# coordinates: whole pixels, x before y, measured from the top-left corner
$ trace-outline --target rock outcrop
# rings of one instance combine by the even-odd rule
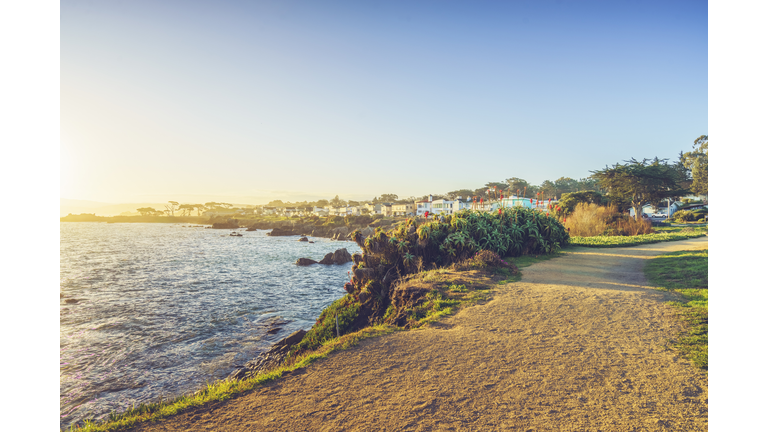
[[[240,367],[234,371],[228,376],[227,380],[236,380],[245,379],[257,375],[261,372],[268,371],[281,365],[284,361],[293,346],[300,342],[306,333],[304,330],[298,330],[275,344],[271,348],[254,359],[246,363],[244,367]]]
[[[332,253],[326,254],[322,260],[318,262],[307,258],[300,258],[296,261],[296,265],[301,265],[301,266],[314,264],[318,263],[327,265],[336,264],[344,264],[352,261],[353,259],[349,252],[348,252],[346,248],[341,248]]]
[[[301,266],[306,266],[314,264],[317,264],[318,262],[314,260],[306,258],[299,258],[296,262],[295,264]]]
[[[212,224],[212,228],[215,229],[234,229],[239,228],[239,223],[237,219],[229,219],[225,222],[217,222]]]

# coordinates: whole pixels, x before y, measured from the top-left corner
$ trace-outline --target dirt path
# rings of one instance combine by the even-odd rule
[[[707,248],[707,237],[697,239],[627,248],[605,249],[579,248],[566,256],[526,267],[522,281],[496,288],[493,301],[466,309],[430,328],[395,334],[365,341],[351,350],[336,354],[244,396],[135,429],[142,431],[478,431],[496,430],[545,431],[654,431],[658,430],[707,431],[708,399],[707,376],[662,346],[682,329],[670,307],[663,304],[669,294],[649,289],[642,272],[645,259],[668,251]]]

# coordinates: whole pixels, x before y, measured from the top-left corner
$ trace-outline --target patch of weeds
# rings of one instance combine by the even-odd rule
[[[686,330],[672,346],[701,369],[708,370],[708,250],[693,250],[691,251],[681,251],[664,254],[649,260],[644,270],[649,281],[662,290],[675,292],[681,295],[684,301],[670,302],[686,325]]]
[[[462,285],[451,284],[447,289],[452,292],[467,292],[469,291],[466,286],[467,285],[461,284]]]

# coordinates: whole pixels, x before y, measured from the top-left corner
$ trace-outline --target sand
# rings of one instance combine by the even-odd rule
[[[522,281],[495,287],[492,301],[466,309],[429,327],[367,340],[347,351],[339,352],[267,385],[233,399],[200,407],[155,423],[140,425],[135,431],[560,431],[707,431],[708,399],[707,375],[664,346],[683,329],[672,308],[663,302],[676,298],[672,294],[650,289],[641,269],[648,258],[669,251],[708,248],[707,237],[691,240],[615,249],[574,248],[566,256],[524,267]]]

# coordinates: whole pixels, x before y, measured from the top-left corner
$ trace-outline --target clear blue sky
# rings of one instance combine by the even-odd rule
[[[252,2],[144,1],[66,1],[61,3],[61,197],[112,202],[222,199],[229,202],[260,203],[275,198],[294,200],[329,198],[364,199],[385,193],[424,196],[518,176],[536,184],[561,177],[583,178],[591,171],[634,157],[676,158],[680,151],[689,151],[695,138],[708,132],[708,2],[660,1],[553,2],[549,1],[274,1]]]

